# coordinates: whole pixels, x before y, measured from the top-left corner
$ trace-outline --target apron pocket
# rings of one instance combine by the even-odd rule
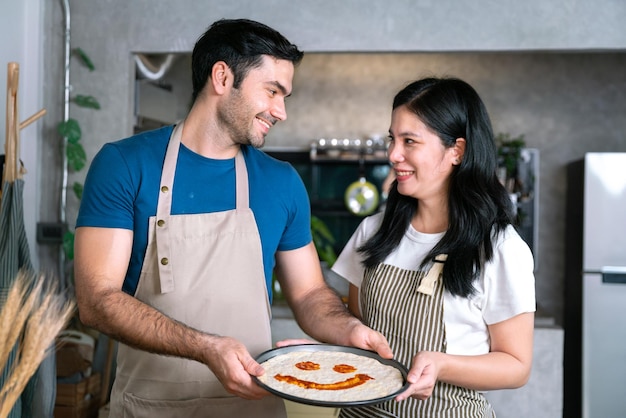
[[[125,393],[123,403],[123,418],[220,418],[243,417],[265,417],[269,418],[286,417],[284,405],[282,400],[273,396],[266,397],[257,401],[246,400],[238,397],[214,398],[198,398],[186,400],[150,400],[138,397],[130,393]]]

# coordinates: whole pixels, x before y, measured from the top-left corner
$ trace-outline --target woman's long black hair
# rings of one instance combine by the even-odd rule
[[[438,135],[445,147],[454,147],[457,138],[466,138],[465,150],[460,165],[453,170],[450,181],[448,211],[448,230],[421,263],[421,268],[425,267],[439,254],[448,254],[443,273],[444,287],[454,295],[465,297],[474,293],[473,281],[482,273],[484,263],[493,257],[493,239],[513,221],[513,206],[508,194],[497,178],[497,150],[489,117],[484,104],[475,90],[464,81],[454,78],[427,78],[410,83],[394,97],[393,109],[405,105],[426,125]],[[420,204],[417,199],[399,194],[395,180],[390,190],[383,219],[379,229],[358,251],[364,254],[364,267],[372,267],[381,262],[398,246]]]

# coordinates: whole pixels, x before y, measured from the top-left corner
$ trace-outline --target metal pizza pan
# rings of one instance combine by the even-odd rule
[[[385,365],[396,368],[401,374],[403,379],[402,387],[396,391],[386,396],[363,400],[353,401],[326,401],[306,398],[297,396],[283,392],[271,387],[260,381],[257,377],[253,376],[253,380],[260,386],[272,393],[284,399],[304,404],[315,406],[344,408],[362,406],[375,404],[387,401],[392,399],[408,388],[409,384],[407,380],[408,371],[406,367],[397,361],[392,359],[384,359],[375,352],[353,347],[339,345],[323,344],[299,344],[267,350],[259,355],[254,359],[260,364],[274,357],[294,352],[308,351],[313,352],[325,351],[330,352],[341,352],[353,354],[374,359]]]

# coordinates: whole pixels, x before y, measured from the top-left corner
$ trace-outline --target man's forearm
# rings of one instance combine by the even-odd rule
[[[81,312],[81,319],[88,325],[131,347],[158,354],[182,357],[199,361],[206,362],[206,349],[214,336],[191,328],[169,317],[131,296],[119,291],[115,291],[100,296],[88,309],[89,313],[84,315]]]
[[[333,290],[326,286],[320,286],[308,292],[306,296],[291,304],[293,312],[300,327],[309,335],[319,341],[340,344],[348,344],[348,335],[351,329],[357,324],[361,324],[361,322],[349,312],[339,297]]]

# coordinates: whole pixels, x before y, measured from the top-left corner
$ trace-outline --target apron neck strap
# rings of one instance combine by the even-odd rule
[[[429,295],[433,295],[434,289],[434,285],[437,280],[442,272],[445,261],[447,258],[447,254],[440,254],[435,257],[431,267],[427,273],[425,277],[423,277],[417,291],[424,294]]]
[[[159,200],[157,206],[157,216],[164,217],[171,214],[171,203],[174,178],[181,141],[183,128],[183,122],[181,121],[175,126],[171,135],[166,154],[161,177],[161,191],[166,193],[160,193]],[[248,175],[245,160],[241,148],[235,158],[236,192],[236,209],[244,209],[249,208],[249,194]]]
[[[247,209],[249,206],[249,190],[247,169],[246,166],[242,151],[240,149],[235,158],[236,186],[236,209],[240,210],[243,209]]]

